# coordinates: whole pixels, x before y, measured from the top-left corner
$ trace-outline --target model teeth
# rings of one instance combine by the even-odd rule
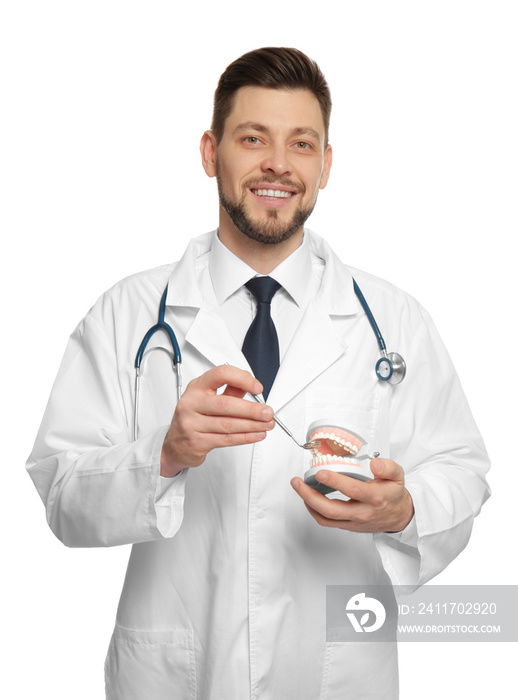
[[[335,455],[328,455],[330,454],[323,455],[319,453],[311,459],[310,467],[313,468],[318,465],[325,466],[329,464],[353,464],[357,466],[359,465],[354,459],[347,457],[343,457]]]
[[[353,455],[357,453],[359,448],[357,445],[354,445],[349,441],[344,440],[333,433],[322,432],[318,432],[311,436],[311,440],[317,440],[321,439],[330,440],[336,444],[343,448]]]
[[[252,191],[255,195],[260,196],[272,198],[290,198],[293,194],[292,192],[279,190],[267,189],[269,190],[263,189],[252,189]]]

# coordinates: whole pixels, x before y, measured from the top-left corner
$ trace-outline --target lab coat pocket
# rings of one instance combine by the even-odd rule
[[[183,629],[160,631],[140,631],[128,629],[116,624],[105,664],[106,700],[196,700],[196,675],[193,630]]]
[[[322,684],[319,700],[397,700],[399,692],[397,652],[397,646],[395,642],[380,642],[336,643],[326,643]]]
[[[380,395],[376,388],[371,391],[350,388],[346,386],[332,387],[317,384],[314,388],[308,389],[306,401],[306,418],[307,426],[317,421],[323,425],[337,426],[358,433],[363,439],[367,446],[374,441],[378,422]]]

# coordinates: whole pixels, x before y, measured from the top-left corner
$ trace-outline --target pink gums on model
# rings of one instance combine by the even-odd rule
[[[308,441],[318,441],[321,445],[314,450],[314,455],[310,466],[315,467],[319,465],[324,466],[334,464],[352,463],[359,466],[357,461],[354,458],[364,442],[356,433],[336,426],[328,426],[324,424],[315,428],[312,432],[308,434]]]

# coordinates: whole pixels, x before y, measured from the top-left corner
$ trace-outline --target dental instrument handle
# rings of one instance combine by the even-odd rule
[[[274,421],[299,447],[303,447],[296,439],[286,426],[282,423],[274,413],[273,418]],[[256,401],[265,405],[265,401],[258,395],[250,394]]]

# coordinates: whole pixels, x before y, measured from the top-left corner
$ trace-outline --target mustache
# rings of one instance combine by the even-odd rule
[[[290,178],[276,177],[270,175],[266,175],[260,178],[252,178],[244,183],[244,188],[251,189],[260,184],[267,184],[278,185],[293,189],[298,193],[304,193],[306,189],[304,185],[289,179]]]

